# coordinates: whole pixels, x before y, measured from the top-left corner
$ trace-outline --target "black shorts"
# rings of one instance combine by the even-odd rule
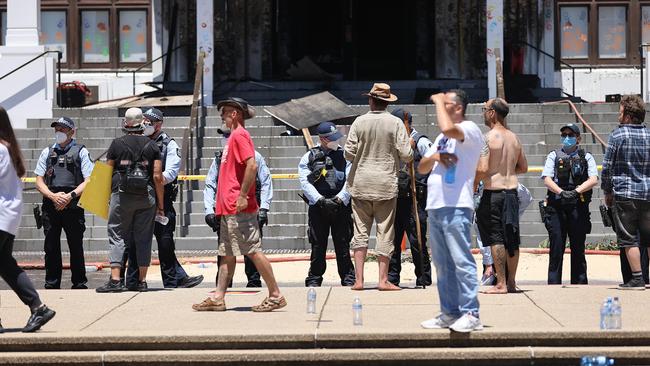
[[[491,246],[495,244],[506,245],[506,239],[504,217],[505,203],[506,195],[513,195],[517,198],[517,189],[510,190],[484,190],[476,213],[478,227],[483,246]],[[508,214],[514,214],[518,219],[518,207],[510,207],[511,210],[516,210]],[[515,245],[518,247],[518,243]]]
[[[613,213],[614,224],[617,237],[617,241],[620,247],[630,247],[635,246],[650,247],[650,202],[640,200],[621,198],[616,197],[614,202]]]

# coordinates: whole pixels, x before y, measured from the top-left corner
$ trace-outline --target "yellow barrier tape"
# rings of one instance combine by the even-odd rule
[[[206,179],[206,175],[179,175],[178,178],[179,181],[201,181]],[[299,176],[295,173],[289,173],[285,174],[271,174],[272,179],[297,179]],[[540,173],[543,171],[543,167],[539,166],[533,166],[528,169],[527,173]],[[26,183],[35,183],[36,179],[35,177],[23,177],[22,181]],[[602,170],[602,166],[598,164],[597,168],[600,172]]]

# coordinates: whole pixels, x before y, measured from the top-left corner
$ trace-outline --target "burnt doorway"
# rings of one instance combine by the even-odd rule
[[[306,57],[335,78],[345,80],[409,80],[416,79],[416,1],[366,0],[275,0],[274,74],[286,76],[286,71],[291,65]]]

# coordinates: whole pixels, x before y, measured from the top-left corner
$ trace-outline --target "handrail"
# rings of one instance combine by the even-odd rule
[[[118,70],[114,72],[117,74],[121,72],[128,73],[132,73],[132,92],[135,96],[136,78],[136,73],[144,68],[165,57],[173,53],[179,49],[183,47],[187,46],[187,44],[182,44],[165,53],[156,58],[145,63],[139,66],[138,68],[129,70]]]
[[[573,102],[569,100],[559,100],[561,101],[547,102],[542,104],[559,104],[563,103],[565,104],[569,104],[574,113],[585,129],[587,129],[592,135],[602,146],[603,152],[608,145],[604,141],[593,129],[584,119],[578,110]]]
[[[0,77],[0,81],[5,78],[21,69],[47,54],[52,53],[57,53],[57,85],[60,86],[61,84],[61,66],[62,52],[57,50],[49,50],[45,51],[37,56],[26,62]],[[61,91],[59,87],[57,87],[57,107],[58,105],[60,108]]]
[[[562,92],[567,95],[571,97],[575,97],[575,67],[565,62],[560,58],[548,53],[533,45],[527,42],[523,41],[518,41],[514,43],[522,44],[527,46],[546,56],[551,58],[555,61],[570,68],[572,72],[572,94],[569,94],[563,91]]]

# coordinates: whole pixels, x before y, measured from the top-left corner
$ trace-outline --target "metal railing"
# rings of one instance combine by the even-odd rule
[[[193,95],[190,118],[188,125],[184,130],[181,152],[182,157],[180,170],[185,172],[185,175],[189,176],[197,173],[196,160],[194,156],[194,150],[195,146],[198,155],[200,151],[200,138],[199,113],[203,114],[204,109],[203,100],[203,75],[205,52],[200,52],[197,59]],[[186,236],[185,204],[186,204],[184,195],[185,185],[185,180],[180,180],[179,183],[180,202],[179,200],[180,216],[180,236]],[[199,186],[192,180],[187,183],[189,187]]]
[[[135,95],[136,93],[136,73],[140,71],[146,67],[151,65],[155,62],[160,60],[165,57],[172,54],[181,48],[187,46],[186,44],[182,44],[178,46],[163,54],[158,57],[147,62],[141,65],[137,69],[123,70],[119,70],[115,71],[116,77],[120,73],[132,73],[132,94]],[[163,68],[163,75],[165,74],[165,70]]]
[[[60,106],[61,95],[61,91],[59,87],[61,84],[61,66],[62,52],[54,50],[49,50],[42,53],[17,67],[0,77],[0,81],[9,76],[28,65],[44,56],[50,53],[57,53],[57,106],[61,107]]]
[[[596,141],[601,144],[602,150],[604,154],[607,144],[598,134],[586,121],[582,116],[573,102],[569,100],[559,100],[561,101],[547,102],[542,104],[568,104],[576,116],[576,117],[583,127],[583,131],[589,131],[592,135],[592,140],[595,144]]]
[[[523,41],[519,41],[514,43],[525,45],[535,50],[545,56],[551,58],[555,61],[571,69],[572,77],[572,94],[566,93],[564,90],[561,92],[570,97],[575,97],[575,67],[565,62],[560,58],[548,53],[533,45],[527,42]]]

